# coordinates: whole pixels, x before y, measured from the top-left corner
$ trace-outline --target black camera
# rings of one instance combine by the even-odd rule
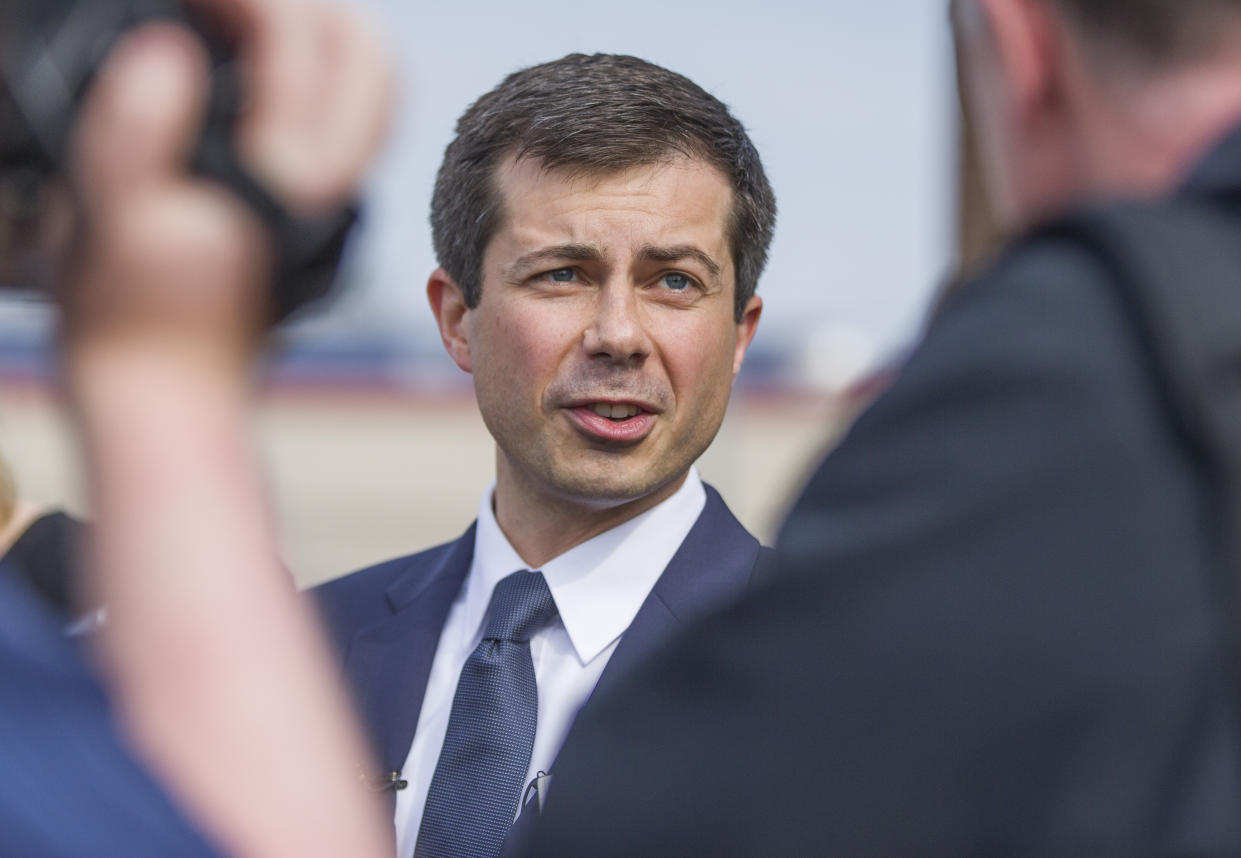
[[[97,72],[116,43],[134,26],[155,20],[169,20],[188,25],[202,36],[213,65],[208,112],[192,164],[193,171],[222,183],[241,196],[270,228],[278,256],[271,305],[276,320],[329,291],[348,235],[357,215],[352,205],[328,216],[310,218],[295,216],[268,193],[239,162],[233,144],[233,133],[243,97],[231,46],[177,0],[0,0],[0,219],[18,231],[38,218],[47,183],[62,173],[77,111]]]

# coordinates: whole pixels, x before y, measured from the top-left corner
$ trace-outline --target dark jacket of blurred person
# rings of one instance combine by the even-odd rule
[[[571,734],[530,855],[1220,856],[1241,854],[1241,667],[1235,647],[1239,619],[1219,597],[1213,574],[1224,547],[1211,536],[1218,511],[1204,474],[1179,440],[1109,270],[1084,244],[1036,235],[1018,242],[948,300],[895,382],[819,468],[782,529],[771,586],[687,633],[642,672],[597,698]],[[997,200],[1014,228],[1034,227],[1082,199],[1116,194],[1203,199],[1241,223],[1241,3],[1186,0],[1120,4],[1090,0],[962,0],[955,9],[972,101]]]
[[[84,524],[60,510],[35,512],[32,520],[21,522],[20,530],[12,534],[11,543],[6,547],[0,543],[0,562],[4,563],[8,574],[19,575],[30,588],[52,608],[63,613],[71,611],[74,604],[75,568],[80,561],[80,550],[85,531]]]
[[[135,759],[116,723],[113,706],[80,646],[81,639],[65,636],[65,619],[0,559],[0,731],[0,760],[4,760],[4,777],[0,779],[0,855],[69,858],[86,855],[169,856],[207,856],[216,854]]]
[[[0,855],[11,856],[132,855],[137,847],[147,855],[215,855],[132,757],[116,729],[109,701],[77,639],[66,636],[66,613],[83,525],[61,512],[44,512],[34,505],[19,501],[7,465],[0,458],[0,678],[0,753],[5,775],[0,781]],[[80,784],[105,784],[108,790],[94,790],[89,802],[68,799]]]
[[[83,524],[60,510],[50,510],[19,498],[11,470],[0,456],[0,556],[6,575],[17,576],[52,609],[64,613],[72,611],[76,581],[74,568],[78,563],[84,535]]]

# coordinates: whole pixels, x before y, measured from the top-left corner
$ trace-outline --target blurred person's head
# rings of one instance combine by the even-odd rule
[[[986,184],[1001,219],[1010,227],[1024,226],[1096,195],[1143,196],[1170,190],[1196,156],[1241,117],[1241,0],[952,0],[952,14],[961,57],[964,92],[975,130]]]
[[[439,171],[430,214],[439,267],[427,287],[446,347],[458,366],[472,374],[481,412],[498,445],[497,492],[512,484],[541,497],[608,506],[669,494],[714,437],[762,308],[755,291],[774,228],[775,200],[757,152],[743,127],[720,101],[680,75],[630,56],[573,55],[512,74],[463,113]]]

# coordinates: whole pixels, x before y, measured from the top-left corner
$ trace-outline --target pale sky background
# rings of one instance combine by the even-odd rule
[[[631,53],[683,73],[725,102],[751,131],[777,193],[780,215],[770,261],[759,288],[767,303],[759,338],[801,343],[815,330],[834,332],[829,349],[891,351],[916,334],[930,292],[947,271],[955,234],[955,117],[951,55],[944,4],[936,0],[820,0],[613,2],[462,0],[445,3],[411,3],[400,0],[355,0],[381,22],[400,64],[404,85],[402,107],[392,142],[372,184],[369,228],[359,245],[355,271],[363,286],[336,308],[338,321],[380,326],[400,335],[434,336],[422,290],[434,265],[426,216],[435,170],[457,117],[469,103],[516,69],[576,51]]]
[[[367,9],[386,34],[401,71],[401,103],[391,141],[369,187],[367,224],[356,240],[349,270],[353,287],[326,316],[300,328],[297,339],[382,345],[389,352],[419,354],[433,379],[452,371],[440,348],[423,295],[427,275],[434,267],[426,215],[434,175],[456,119],[466,106],[513,70],[577,51],[631,53],[685,74],[728,104],[754,137],[777,195],[780,213],[769,264],[758,288],[767,302],[755,349],[787,353],[801,381],[844,381],[871,360],[899,350],[917,334],[929,295],[948,271],[955,237],[955,96],[945,0],[629,0],[607,3],[565,0],[418,2],[403,0],[345,0]],[[45,330],[49,308],[0,301],[0,346]]]
[[[770,262],[759,288],[767,305],[746,372],[761,385],[808,387],[815,395],[787,400],[737,397],[720,436],[702,461],[703,474],[722,490],[746,525],[769,540],[790,493],[826,444],[826,427],[839,417],[819,390],[838,389],[872,360],[903,347],[917,334],[928,298],[950,265],[955,228],[955,94],[944,0],[629,0],[604,4],[568,0],[409,2],[405,0],[353,0],[378,18],[400,63],[404,84],[395,133],[370,186],[366,229],[355,245],[350,270],[353,287],[328,313],[297,331],[302,349],[284,352],[311,380],[341,380],[330,396],[268,398],[260,421],[290,564],[305,583],[442,540],[467,522],[492,474],[491,443],[465,392],[468,380],[443,353],[423,293],[433,261],[426,212],[435,171],[456,119],[466,106],[513,70],[577,51],[630,52],[685,74],[727,103],[752,132],[776,191],[781,212]],[[27,497],[81,511],[71,435],[51,404],[24,395],[18,387],[0,403],[0,439]],[[0,300],[0,386],[13,374],[48,375],[51,308],[44,303]],[[457,395],[442,399],[369,396],[376,376],[417,393],[443,386]],[[777,371],[754,374],[766,359]],[[359,380],[357,399],[343,398]]]

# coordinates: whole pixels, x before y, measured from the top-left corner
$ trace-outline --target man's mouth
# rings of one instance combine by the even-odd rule
[[[614,421],[622,421],[634,417],[644,410],[636,405],[626,404],[595,403],[591,408],[598,415]]]
[[[656,414],[635,403],[595,402],[577,403],[566,408],[568,415],[579,432],[596,441],[624,444],[636,443],[644,439],[655,425]]]

